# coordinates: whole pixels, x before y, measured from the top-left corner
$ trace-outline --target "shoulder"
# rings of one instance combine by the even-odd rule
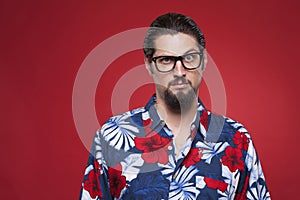
[[[126,125],[132,124],[130,125],[135,125],[140,120],[138,120],[145,111],[145,109],[143,108],[139,108],[120,114],[110,117],[102,126],[100,130],[103,132],[110,130],[110,128],[124,128],[129,127]]]
[[[146,112],[147,111],[143,108],[138,108],[133,110],[132,110],[112,117],[107,120],[98,131],[97,133],[100,138],[102,143],[106,143],[110,146],[114,147],[118,150],[123,149],[126,151],[130,149],[134,146],[134,138],[141,133],[141,128],[143,128],[142,121],[142,114]]]
[[[224,137],[228,140],[238,136],[239,135],[245,136],[249,139],[251,139],[251,137],[249,133],[244,124],[241,123],[241,122],[226,116],[222,115],[217,115],[213,113],[209,112],[209,130],[215,131],[219,129],[219,130],[221,133],[221,138]]]
[[[224,116],[221,117],[224,119],[224,123],[222,132],[220,136],[220,141],[226,141],[233,149],[237,150],[237,149],[241,150],[242,153],[243,151],[243,158],[245,159],[247,154],[253,154],[254,152],[254,148],[252,138],[250,134],[243,124],[240,122],[231,118]]]
[[[224,116],[223,116],[225,120],[225,123],[229,126],[233,128],[233,129],[242,133],[248,133],[247,129],[245,128],[244,124],[243,124],[240,122],[231,118]]]

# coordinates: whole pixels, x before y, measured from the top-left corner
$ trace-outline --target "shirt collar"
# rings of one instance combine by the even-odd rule
[[[146,105],[145,107],[146,111],[148,111],[150,117],[152,121],[152,129],[156,130],[160,130],[165,126],[165,122],[160,118],[155,107],[156,99],[156,94],[154,94],[150,99]],[[196,116],[194,121],[191,125],[191,133],[196,133],[200,125],[200,118],[201,114],[200,111],[205,110],[206,110],[201,101],[199,97],[198,99],[198,103]],[[193,135],[192,135],[193,137],[195,136]]]

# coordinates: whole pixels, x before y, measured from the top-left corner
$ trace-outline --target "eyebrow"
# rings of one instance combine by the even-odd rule
[[[183,55],[190,53],[193,53],[194,51],[198,52],[199,51],[194,48],[193,48],[189,50],[184,53]]]

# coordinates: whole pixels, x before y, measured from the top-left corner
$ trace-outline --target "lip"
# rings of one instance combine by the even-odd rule
[[[187,83],[176,83],[178,84],[173,84],[172,83],[171,88],[178,89],[183,89],[189,86],[189,84]]]

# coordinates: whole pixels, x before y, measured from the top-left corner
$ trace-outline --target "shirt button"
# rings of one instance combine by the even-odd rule
[[[174,148],[172,146],[168,146],[168,150],[172,150]]]

